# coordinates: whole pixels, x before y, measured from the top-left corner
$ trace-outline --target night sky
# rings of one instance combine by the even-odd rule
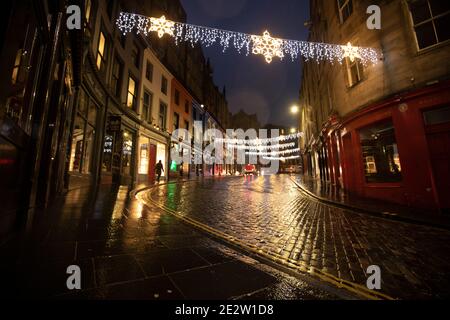
[[[227,96],[230,112],[235,113],[242,109],[248,113],[257,113],[261,124],[271,123],[286,126],[297,126],[297,121],[289,112],[289,107],[298,100],[301,77],[301,65],[300,60],[292,60],[286,56],[282,62],[276,57],[269,66],[263,56],[238,54],[232,46],[224,55],[222,49],[218,44],[204,49],[205,56],[210,58],[213,67],[215,83],[221,88],[225,85],[227,89]],[[187,23],[259,35],[268,30],[273,37],[297,40],[307,40],[308,31],[304,24],[309,18],[309,0],[304,0],[181,0],[187,14]]]

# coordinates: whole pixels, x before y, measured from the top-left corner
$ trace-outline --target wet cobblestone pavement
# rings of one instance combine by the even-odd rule
[[[214,241],[156,207],[144,205],[135,199],[129,197],[128,189],[123,187],[114,189],[103,185],[98,191],[86,189],[73,190],[50,210],[36,213],[36,220],[30,233],[16,235],[0,247],[0,273],[4,276],[2,282],[2,297],[8,298],[107,299],[144,299],[153,300],[208,299],[325,299],[354,298],[354,296],[309,277],[294,277],[273,268],[247,255],[240,253]],[[69,291],[66,286],[67,275],[66,268],[70,265],[78,265],[81,269],[81,291]],[[176,194],[179,186],[174,184],[160,188]]]
[[[379,265],[382,272],[382,288],[381,292],[395,298],[408,299],[450,298],[450,232],[445,230],[383,219],[330,206],[304,196],[286,174],[272,177],[244,178],[233,178],[165,185],[147,192],[147,200],[156,202],[168,209],[193,219],[262,250],[272,253],[292,261],[298,261],[345,280],[365,286],[367,277],[365,272],[369,265]]]

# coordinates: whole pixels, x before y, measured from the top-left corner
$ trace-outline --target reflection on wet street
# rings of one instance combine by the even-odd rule
[[[74,299],[152,299],[156,300],[177,299],[332,299],[353,297],[347,293],[318,282],[310,277],[294,278],[268,266],[249,256],[235,251],[210,239],[159,208],[144,204],[129,195],[128,187],[101,186],[98,190],[83,188],[71,190],[50,209],[36,213],[32,228],[28,233],[21,233],[0,247],[0,273],[11,275],[2,284],[12,297]],[[78,265],[82,273],[81,284],[82,290],[69,292],[66,285],[67,275],[66,270],[69,265]],[[180,186],[175,183],[162,187],[166,196],[165,204],[170,208],[178,208],[180,204]],[[234,202],[229,198],[227,203],[230,207]]]
[[[215,179],[162,186],[147,193],[147,199],[179,214],[194,220],[288,262],[295,262],[310,266],[344,280],[365,286],[367,278],[366,271],[369,265],[378,265],[382,269],[382,292],[396,298],[413,298],[450,297],[450,285],[450,231],[387,220],[326,205],[307,197],[294,185],[287,174],[277,176]]]

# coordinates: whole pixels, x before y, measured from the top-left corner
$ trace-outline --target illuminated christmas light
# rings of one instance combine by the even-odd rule
[[[158,37],[161,38],[166,34],[167,34],[173,37],[174,35],[175,28],[175,24],[173,21],[167,20],[166,19],[164,15],[162,17],[158,18],[150,18],[151,26],[150,25],[149,31],[153,31],[158,33]]]
[[[361,59],[361,55],[360,57],[358,50],[358,47],[353,47],[349,41],[348,44],[346,46],[342,46],[343,52],[344,50],[343,57],[348,57],[352,63],[353,62],[354,62],[356,58],[357,58]]]
[[[283,59],[287,54],[293,60],[301,57],[306,61],[312,60],[343,63],[344,58],[348,57],[353,62],[357,57],[363,65],[373,64],[377,64],[381,55],[378,50],[372,48],[356,47],[350,44],[342,45],[301,41],[272,38],[267,30],[262,36],[218,29],[171,21],[162,16],[161,18],[151,18],[136,14],[121,12],[116,22],[119,29],[124,35],[135,30],[137,34],[142,33],[146,35],[150,32],[156,32],[160,38],[167,34],[174,37],[176,45],[182,41],[188,42],[193,46],[199,43],[208,47],[218,43],[222,48],[224,52],[232,45],[239,54],[243,52],[248,56],[250,53],[263,55],[268,63],[272,62],[274,56]]]
[[[252,53],[256,55],[263,55],[265,58],[267,63],[271,63],[275,55],[281,59],[285,56],[282,50],[282,40],[271,37],[269,32],[266,30],[263,34],[263,36],[252,36],[253,46]]]
[[[233,145],[227,144],[226,147],[228,149],[247,150],[256,151],[262,152],[261,151],[273,150],[277,150],[290,148],[294,148],[296,145],[296,143],[286,143],[284,144],[271,145],[259,146],[255,146],[237,145]]]
[[[296,148],[287,150],[280,151],[262,152],[246,152],[247,155],[251,155],[266,156],[275,156],[286,155],[295,153],[299,153],[301,151],[300,148]]]
[[[223,139],[217,138],[216,141],[219,142],[231,144],[235,144],[262,145],[277,143],[296,139],[303,136],[303,133],[297,133],[295,134],[285,135],[277,137],[264,139],[258,139],[260,138],[245,140],[247,139]]]
[[[301,158],[301,156],[293,156],[289,157],[265,157],[262,159],[273,161],[281,161],[292,160]]]

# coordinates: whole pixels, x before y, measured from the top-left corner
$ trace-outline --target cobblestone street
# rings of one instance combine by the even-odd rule
[[[56,299],[131,299],[135,300],[228,299],[269,299],[282,300],[353,299],[358,297],[310,277],[295,277],[218,243],[183,223],[171,215],[152,205],[145,206],[130,195],[127,187],[114,188],[106,185],[97,190],[86,188],[72,190],[52,208],[40,213],[41,219],[35,221],[30,234],[18,234],[0,247],[0,272],[5,276],[2,282],[2,292],[7,298]],[[78,265],[81,270],[81,290],[69,291],[65,283],[69,275],[65,271],[69,265]],[[178,188],[173,183],[169,188]]]
[[[165,185],[147,191],[145,197],[148,203],[156,203],[175,213],[192,219],[263,251],[279,257],[287,262],[296,262],[306,266],[311,266],[326,273],[358,285],[365,286],[367,277],[365,271],[369,265],[379,265],[382,273],[382,293],[394,298],[450,298],[450,232],[441,229],[388,220],[330,206],[308,197],[300,191],[287,175],[278,176],[251,178],[225,178],[221,180],[208,180]]]

